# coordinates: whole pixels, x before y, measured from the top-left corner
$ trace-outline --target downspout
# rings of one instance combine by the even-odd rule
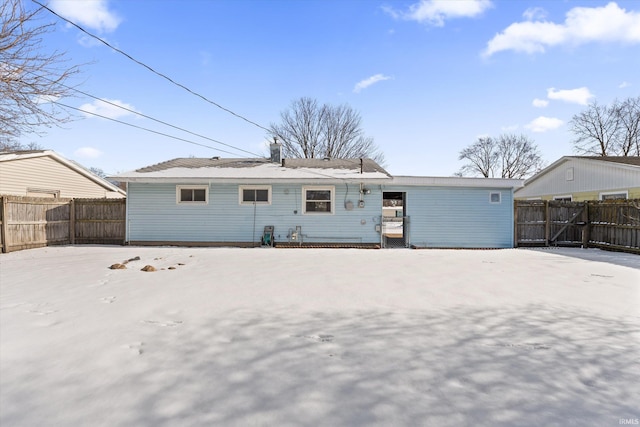
[[[130,240],[130,230],[129,209],[129,183],[127,180],[126,184],[126,188],[125,209],[125,239],[124,244],[127,245]]]

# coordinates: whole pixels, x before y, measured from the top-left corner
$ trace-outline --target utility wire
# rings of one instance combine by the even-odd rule
[[[199,143],[175,136],[164,133],[140,126],[129,123],[116,119],[112,118],[96,113],[88,111],[75,107],[62,103],[58,101],[49,101],[53,103],[69,109],[76,110],[83,113],[92,115],[109,120],[125,125],[135,128],[143,130],[156,134],[174,139],[185,142],[195,145],[212,149],[218,151],[233,155],[237,155],[237,154],[224,150],[204,144]]]
[[[110,105],[121,109],[156,122],[190,134],[239,151],[259,157],[263,157],[262,155],[251,152],[214,139],[171,124],[128,108],[109,101],[105,99],[98,97],[78,89],[58,82],[57,84],[66,88],[72,90]],[[55,81],[43,76],[37,76],[54,83]],[[35,73],[27,71],[27,73],[35,75]],[[214,149],[214,147],[209,147]]]
[[[32,1],[67,23],[75,27],[84,33],[102,43],[117,52],[123,55],[132,61],[145,68],[157,75],[167,80],[173,84],[200,98],[226,112],[255,126],[268,132],[270,132],[270,130],[251,120],[226,108],[202,95],[177,82],[163,73],[157,71],[148,65],[136,59],[120,49],[113,46],[101,38],[89,32],[77,24],[60,15],[45,5],[36,0],[32,0]]]

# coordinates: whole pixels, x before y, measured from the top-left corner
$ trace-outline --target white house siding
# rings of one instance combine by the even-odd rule
[[[211,184],[209,188],[209,200],[207,205],[176,205],[176,186],[183,183],[163,184],[136,183],[131,181],[128,185],[128,241],[247,243],[260,241],[265,226],[273,224],[275,240],[283,242],[288,241],[289,230],[295,230],[296,226],[302,227],[303,241],[309,243],[379,243],[381,235],[375,230],[382,211],[382,196],[379,189],[372,188],[371,194],[364,196],[365,208],[358,208],[359,188],[357,184],[349,184],[348,195],[345,183],[335,184],[334,214],[320,215],[303,215],[302,184],[272,184],[272,204],[266,205],[244,205],[239,204],[239,184]],[[345,198],[355,205],[351,211],[345,209]]]
[[[569,158],[533,181],[527,182],[525,186],[516,192],[516,197],[520,199],[553,195],[568,195],[585,192],[599,192],[613,190],[626,190],[640,187],[640,168],[622,164],[589,159]]]
[[[451,187],[395,186],[385,186],[383,191],[398,192],[406,192],[406,215],[410,217],[409,239],[411,244],[417,247],[461,248],[513,248],[513,193],[511,189]],[[490,193],[501,193],[501,203],[490,203]]]
[[[15,160],[0,162],[0,194],[17,195],[21,196],[34,195],[40,196],[43,192],[33,191],[29,193],[28,189],[36,189],[55,192],[59,192],[59,196],[63,198],[79,197],[88,198],[123,197],[120,193],[110,191],[68,167],[47,156],[27,158]]]

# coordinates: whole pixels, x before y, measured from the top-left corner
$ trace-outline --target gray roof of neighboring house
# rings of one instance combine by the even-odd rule
[[[630,165],[640,166],[640,156],[569,156],[573,158],[594,160],[610,162],[625,164]]]

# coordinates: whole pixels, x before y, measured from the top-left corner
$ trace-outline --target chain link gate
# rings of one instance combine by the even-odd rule
[[[383,248],[406,248],[410,246],[409,230],[410,222],[410,217],[406,216],[400,217],[389,217],[381,216],[382,234],[381,242]]]

